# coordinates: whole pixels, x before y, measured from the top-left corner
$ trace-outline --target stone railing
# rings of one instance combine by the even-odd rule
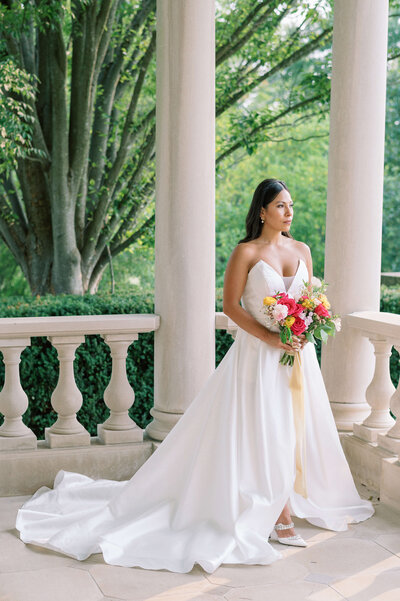
[[[395,508],[400,510],[400,380],[395,389],[390,376],[390,361],[393,347],[400,353],[400,315],[390,313],[362,311],[346,315],[346,324],[352,328],[359,330],[362,335],[368,338],[374,348],[375,366],[373,377],[365,393],[367,401],[371,408],[370,413],[362,423],[355,423],[353,427],[353,435],[344,439],[344,445],[351,466],[357,478],[375,490],[380,492],[380,498]],[[353,368],[357,369],[357,361],[355,357]]]
[[[21,385],[19,373],[19,365],[21,353],[30,343],[31,337],[46,336],[57,351],[59,362],[59,376],[57,385],[51,397],[51,404],[58,417],[54,424],[45,430],[45,439],[48,447],[66,447],[90,445],[90,435],[78,421],[76,415],[82,405],[82,395],[75,382],[73,364],[76,350],[85,340],[85,335],[100,334],[110,348],[112,360],[112,372],[110,381],[104,393],[104,402],[110,410],[110,417],[97,427],[99,441],[104,444],[138,442],[143,440],[143,432],[129,416],[128,412],[134,401],[134,392],[128,381],[126,373],[126,360],[128,347],[137,339],[140,333],[154,331],[159,327],[160,319],[158,315],[144,314],[128,315],[75,316],[59,317],[7,318],[0,319],[0,348],[5,366],[5,377],[4,386],[0,393],[0,411],[4,416],[4,422],[0,428],[0,450],[32,449],[37,447],[36,435],[22,422],[22,417],[28,407],[28,398]],[[216,313],[216,329],[224,329],[234,337],[238,326],[223,313]]]
[[[150,314],[127,315],[74,316],[62,317],[0,318],[0,348],[5,366],[5,382],[0,394],[0,413],[4,415],[4,422],[0,428],[0,496],[31,494],[41,486],[52,486],[56,474],[60,469],[80,472],[95,478],[128,479],[148,459],[158,444],[148,438],[129,416],[128,412],[134,401],[134,392],[128,381],[126,371],[126,359],[128,348],[141,333],[158,330],[161,317]],[[45,336],[57,350],[59,362],[58,382],[52,394],[51,403],[57,417],[52,426],[45,429],[45,440],[37,440],[35,435],[23,422],[22,417],[28,407],[28,397],[21,384],[19,372],[20,357],[23,350],[31,344],[31,337]],[[104,402],[110,410],[110,417],[102,424],[97,424],[97,436],[91,436],[79,422],[76,415],[82,405],[82,396],[75,381],[73,365],[76,350],[85,340],[85,335],[100,334],[110,348],[112,360],[112,371],[110,380],[104,394]],[[224,313],[217,313],[215,324],[216,329],[226,329],[233,337],[238,327]]]
[[[221,329],[226,330],[228,334],[235,338],[238,327],[236,323],[230,318],[222,312],[217,312],[216,314],[215,325],[216,329]]]
[[[36,435],[22,422],[22,417],[28,407],[28,398],[20,383],[19,366],[21,352],[30,344],[31,337],[46,336],[57,351],[59,362],[59,372],[58,383],[52,394],[51,401],[52,406],[57,415],[57,419],[53,425],[45,430],[45,439],[48,447],[80,447],[90,445],[91,439],[89,432],[78,422],[76,415],[82,404],[82,395],[75,382],[73,364],[76,350],[85,340],[85,335],[100,334],[110,348],[112,360],[112,372],[110,381],[104,393],[104,402],[110,410],[110,417],[102,424],[98,425],[98,440],[104,444],[135,442],[143,441],[143,432],[129,416],[128,412],[134,401],[134,392],[128,381],[126,371],[126,360],[128,347],[137,339],[140,333],[154,331],[159,327],[159,316],[147,314],[123,315],[7,318],[0,319],[0,348],[5,366],[5,379],[3,388],[0,393],[0,411],[4,416],[4,422],[0,428],[0,451],[37,448]]]

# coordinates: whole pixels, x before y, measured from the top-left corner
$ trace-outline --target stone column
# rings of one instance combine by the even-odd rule
[[[388,0],[336,0],[334,6],[333,57],[328,178],[325,279],[329,284],[328,292],[334,311],[344,316],[354,311],[379,310],[381,258],[381,236],[383,180],[388,13]],[[365,391],[372,378],[374,367],[373,349],[368,340],[346,326],[345,319],[342,332],[323,349],[322,362],[323,374],[338,428],[351,431],[354,422],[361,422],[370,412],[365,400]]]
[[[157,9],[157,124],[156,147],[155,312],[161,316],[160,328],[155,334],[155,403],[151,412],[154,419],[146,429],[147,435],[157,440],[162,440],[178,420],[214,369],[215,307],[215,228],[214,204],[215,132],[215,44],[214,31],[215,13],[214,0],[158,0]]]

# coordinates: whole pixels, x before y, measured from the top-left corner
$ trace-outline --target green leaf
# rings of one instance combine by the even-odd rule
[[[321,327],[320,334],[320,335],[322,342],[326,343],[328,338],[328,334],[323,327],[322,329]]]
[[[310,342],[314,344],[316,343],[316,341],[314,337],[312,332],[305,332],[306,339]]]
[[[319,325],[314,331],[314,337],[320,340],[321,340],[321,329]]]

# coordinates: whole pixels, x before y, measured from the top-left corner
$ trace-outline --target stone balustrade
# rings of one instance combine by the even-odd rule
[[[344,325],[356,330],[370,341],[374,349],[375,365],[372,379],[365,392],[366,399],[371,409],[369,414],[362,423],[353,423],[353,434],[342,439],[343,445],[354,474],[357,478],[375,490],[380,491],[381,499],[396,509],[400,509],[400,380],[394,387],[390,375],[390,361],[393,347],[400,353],[400,315],[382,312],[361,311],[345,316]],[[358,369],[356,354],[353,359],[353,369]]]
[[[130,419],[129,410],[134,402],[135,394],[127,379],[126,368],[127,350],[141,333],[158,330],[160,323],[159,315],[143,314],[127,315],[75,316],[58,317],[0,318],[0,348],[5,366],[5,379],[3,388],[0,392],[0,413],[4,415],[4,421],[0,429],[0,496],[31,494],[41,486],[52,486],[55,475],[61,469],[83,473],[94,478],[129,479],[138,468],[144,463],[156,448],[156,444]],[[51,427],[45,429],[44,440],[37,440],[35,435],[23,422],[22,418],[28,407],[28,398],[20,383],[19,364],[21,354],[35,336],[46,336],[57,351],[59,362],[58,382],[52,394],[51,403],[57,417]],[[110,415],[104,423],[97,426],[97,436],[91,437],[77,418],[77,413],[82,405],[82,395],[75,381],[73,366],[76,350],[85,340],[85,335],[100,334],[110,349],[112,361],[112,371],[110,380],[104,394],[104,402],[110,410]],[[233,337],[237,329],[236,324],[221,312],[215,315],[215,328],[226,329]]]
[[[29,345],[31,337],[46,336],[57,351],[59,362],[59,378],[51,398],[51,404],[57,415],[55,423],[44,431],[47,447],[79,447],[91,445],[91,438],[89,434],[79,422],[76,415],[82,405],[82,395],[75,382],[73,364],[76,350],[85,340],[85,335],[100,334],[110,348],[112,360],[112,372],[110,381],[104,393],[104,402],[110,410],[110,417],[102,424],[98,425],[98,440],[104,444],[138,442],[143,440],[143,432],[129,416],[128,412],[134,401],[134,392],[128,381],[126,371],[126,360],[128,347],[138,338],[139,334],[156,330],[159,326],[159,316],[149,314],[117,315],[7,318],[0,319],[0,346],[5,366],[5,379],[3,388],[0,393],[0,411],[4,416],[4,422],[0,428],[0,451],[37,448],[36,435],[22,422],[22,417],[28,407],[28,398],[20,383],[19,366],[21,352]]]
[[[365,311],[351,314],[347,316],[346,323],[351,327],[359,330],[362,335],[368,338],[374,348],[375,366],[373,377],[366,391],[366,399],[371,408],[371,412],[361,424],[354,424],[353,431],[356,436],[368,442],[378,442],[380,446],[398,454],[400,450],[400,420],[395,421],[391,415],[399,417],[400,413],[399,400],[399,388],[395,389],[390,377],[390,360],[393,346],[397,349],[400,345],[400,315],[390,313]],[[357,369],[357,360],[355,356],[354,369]]]

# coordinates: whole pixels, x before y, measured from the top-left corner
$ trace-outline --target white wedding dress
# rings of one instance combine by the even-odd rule
[[[234,342],[222,361],[166,439],[128,482],[93,480],[83,475],[62,471],[57,474],[53,490],[43,487],[19,509],[16,526],[23,542],[39,545],[82,560],[100,551],[108,564],[187,572],[197,563],[211,573],[221,564],[269,564],[282,556],[268,541],[268,536],[288,499],[291,513],[319,527],[337,531],[346,530],[348,524],[368,519],[374,512],[371,502],[361,499],[356,489],[340,443],[313,345],[308,343],[301,352],[304,373],[306,445],[305,470],[308,498],[294,492],[296,438],[289,381],[292,368],[279,364],[280,351],[239,328]],[[261,260],[250,270],[242,298],[242,306],[259,321],[263,321],[261,310],[263,297],[285,290],[283,278],[267,263]],[[308,277],[305,263],[301,259],[288,291],[294,297]]]

